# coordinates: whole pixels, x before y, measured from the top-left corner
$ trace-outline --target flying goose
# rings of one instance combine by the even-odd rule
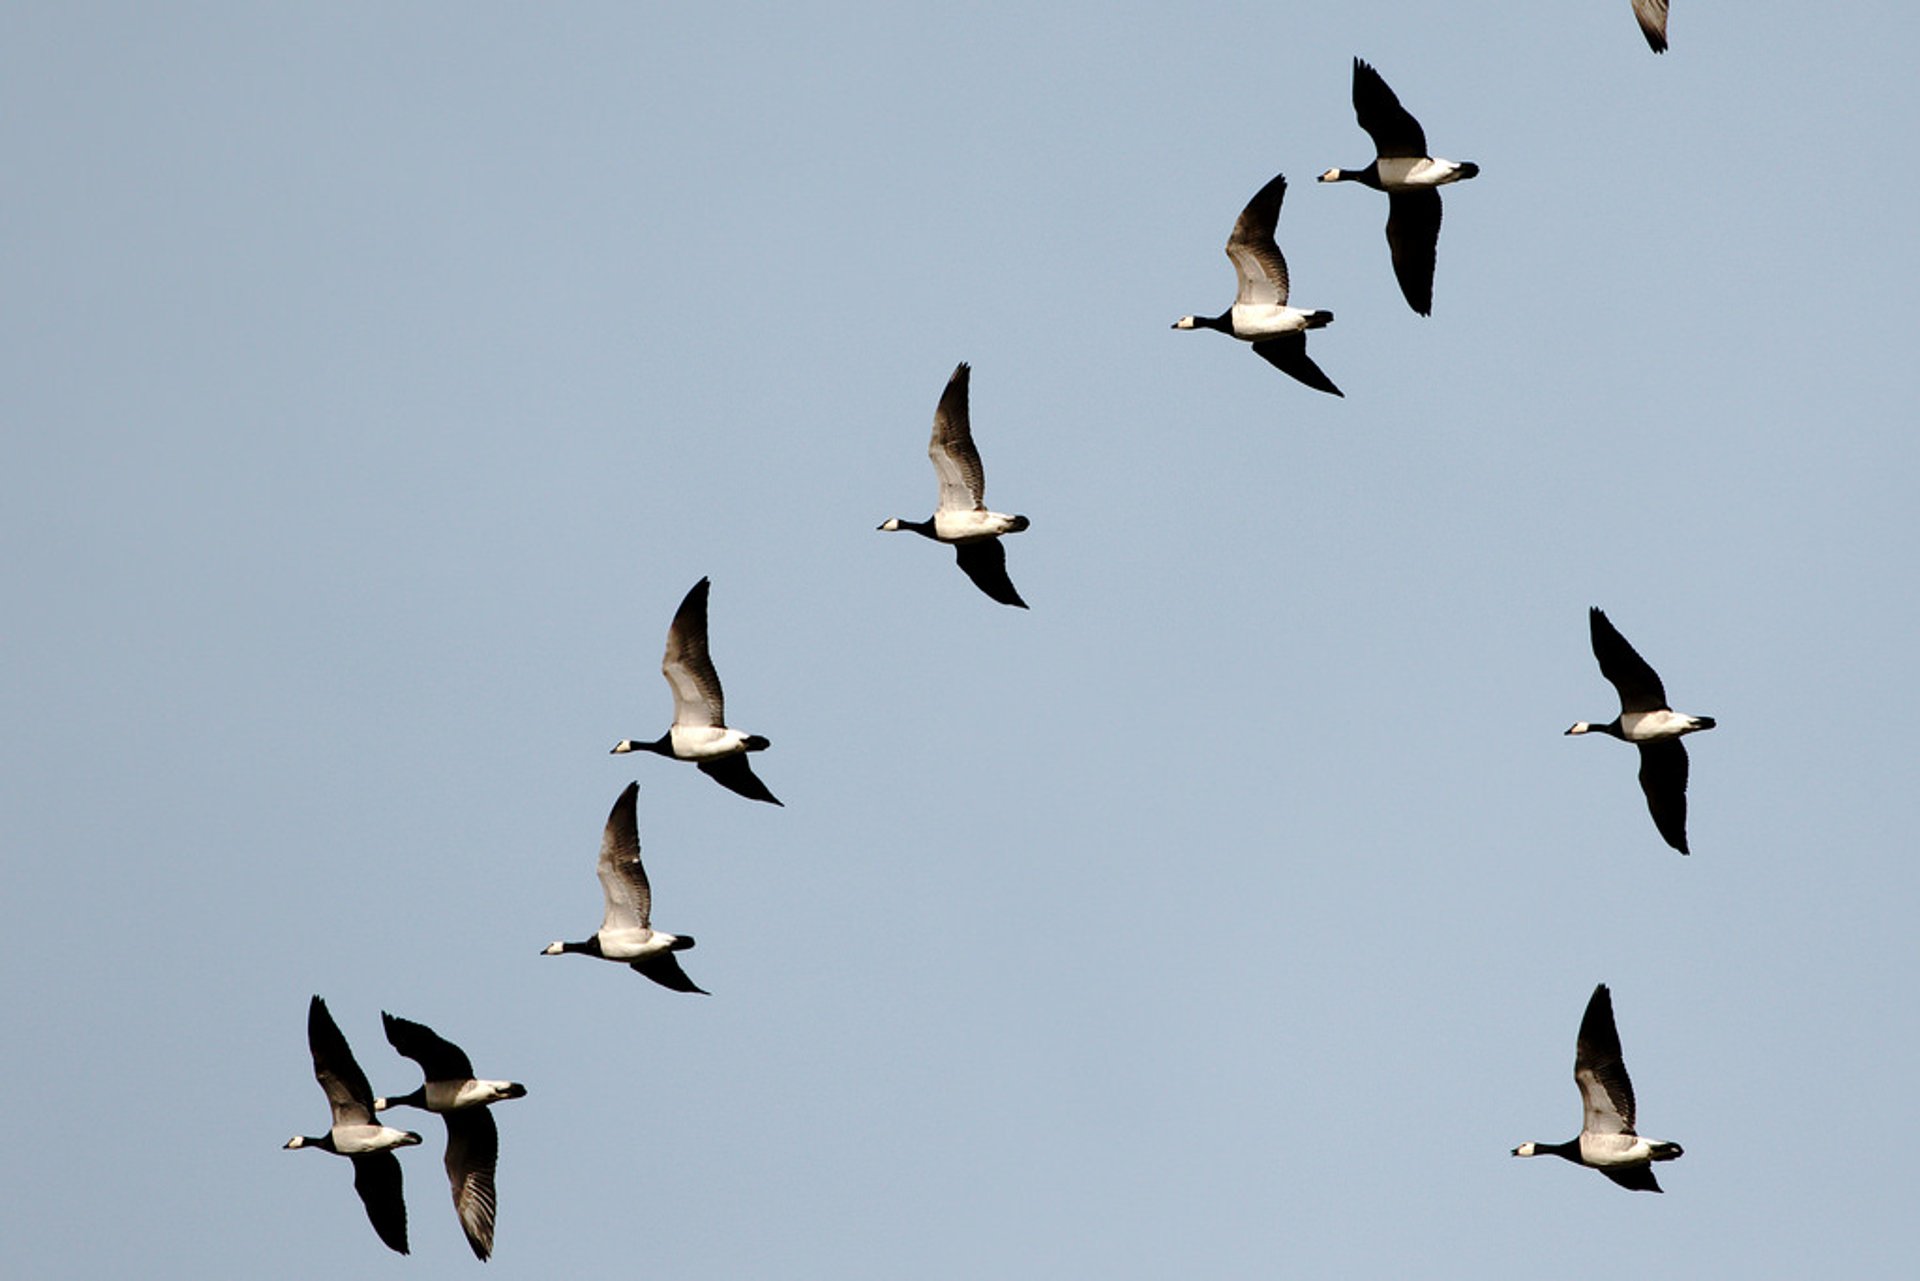
[[[1442,218],[1442,202],[1436,187],[1477,176],[1478,165],[1430,157],[1422,126],[1401,105],[1393,91],[1370,65],[1356,57],[1353,64],[1352,98],[1359,124],[1373,139],[1378,158],[1358,170],[1330,168],[1318,178],[1322,182],[1354,181],[1389,194],[1389,213],[1385,230],[1396,276],[1408,304],[1421,316],[1430,315],[1437,244]]]
[[[954,547],[960,570],[991,599],[1006,605],[1028,608],[1009,579],[1001,536],[1025,531],[1031,523],[1025,515],[1006,515],[988,510],[984,502],[984,470],[970,431],[968,400],[970,366],[963,361],[955,368],[938,402],[928,451],[936,472],[940,489],[937,509],[929,520],[915,522],[892,517],[877,528],[885,532],[908,530]]]
[[[1686,791],[1689,771],[1688,758],[1679,736],[1716,727],[1715,719],[1672,712],[1659,677],[1608,620],[1602,609],[1590,608],[1591,645],[1604,677],[1615,686],[1621,701],[1622,713],[1609,723],[1576,722],[1565,734],[1603,733],[1638,745],[1641,758],[1639,781],[1657,829],[1669,845],[1684,855],[1689,853],[1686,832]]]
[[[1668,0],[1631,0],[1634,14],[1642,32],[1653,52],[1657,54],[1664,53],[1667,48],[1666,32],[1668,12]]]
[[[1286,187],[1284,174],[1275,176],[1252,197],[1239,216],[1225,249],[1235,269],[1238,285],[1235,300],[1229,310],[1216,317],[1185,316],[1171,326],[1176,329],[1210,328],[1251,343],[1255,352],[1277,368],[1310,387],[1339,397],[1344,395],[1306,353],[1306,331],[1331,324],[1334,315],[1327,310],[1304,311],[1287,305],[1290,289],[1287,265],[1273,237]]]
[[[1512,1156],[1556,1155],[1596,1170],[1626,1189],[1661,1192],[1650,1163],[1675,1159],[1684,1154],[1680,1144],[1638,1136],[1635,1129],[1635,1102],[1631,1083],[1625,1068],[1608,987],[1603,983],[1595,988],[1583,1016],[1576,1043],[1575,1080],[1583,1101],[1583,1129],[1576,1139],[1558,1144],[1527,1142],[1512,1150]]]
[[[478,1259],[487,1261],[492,1249],[496,1210],[494,1177],[498,1147],[497,1129],[487,1106],[497,1101],[523,1097],[527,1088],[519,1083],[476,1079],[466,1053],[425,1026],[382,1012],[386,1037],[397,1052],[421,1065],[426,1081],[407,1095],[374,1099],[375,1112],[403,1104],[442,1114],[448,1134],[444,1161],[454,1204],[469,1244]]]
[[[695,939],[654,930],[650,927],[651,888],[641,861],[637,828],[637,781],[628,785],[614,804],[605,827],[596,869],[606,902],[603,922],[593,936],[582,942],[553,942],[542,950],[543,956],[576,952],[629,964],[632,969],[662,986],[678,992],[706,994],[684,972],[672,953],[694,947]]]
[[[375,1119],[374,1099],[366,1078],[321,997],[314,995],[309,1006],[308,1037],[315,1077],[328,1098],[332,1119],[328,1133],[319,1137],[296,1135],[283,1146],[287,1149],[313,1147],[350,1158],[354,1168],[354,1185],[374,1229],[385,1245],[402,1254],[409,1253],[401,1166],[391,1149],[422,1143],[420,1134],[380,1125]]]
[[[709,653],[707,611],[710,580],[704,577],[687,593],[670,624],[661,668],[673,694],[674,715],[670,730],[656,741],[622,740],[611,749],[613,755],[644,750],[674,759],[695,761],[699,770],[729,790],[752,799],[783,805],[753,772],[745,754],[767,749],[771,742],[763,736],[746,734],[725,725],[723,689]]]

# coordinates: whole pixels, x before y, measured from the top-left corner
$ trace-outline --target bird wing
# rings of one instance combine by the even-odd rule
[[[784,806],[753,772],[747,757],[742,753],[698,762],[697,768],[727,789],[748,798]]]
[[[372,1103],[373,1096],[368,1081],[322,999],[316,994],[309,1003],[308,1036],[315,1076],[329,1100],[333,1126],[376,1124]]]
[[[469,1058],[459,1047],[439,1036],[426,1026],[383,1012],[382,1017],[387,1039],[397,1052],[419,1064],[428,1081],[470,1080],[474,1074]]]
[[[721,684],[709,655],[708,642],[707,607],[710,580],[703,577],[685,596],[670,625],[661,670],[671,688],[674,702],[674,726],[724,727],[724,699]]]
[[[376,1152],[355,1154],[351,1158],[354,1169],[354,1188],[363,1203],[370,1222],[380,1239],[392,1249],[404,1255],[409,1253],[402,1173],[399,1161],[390,1149]]]
[[[1686,832],[1687,801],[1686,796],[1689,768],[1687,751],[1678,737],[1638,743],[1641,760],[1639,780],[1651,816],[1661,835],[1670,846],[1684,854],[1689,853]]]
[[[1420,315],[1430,315],[1433,279],[1442,214],[1442,202],[1438,191],[1429,188],[1390,192],[1386,232],[1396,278],[1409,305]]]
[[[956,560],[960,568],[973,583],[996,602],[1021,608],[1028,608],[1011,582],[1007,572],[1005,546],[997,537],[955,545]]]
[[[1637,21],[1651,49],[1656,53],[1664,53],[1668,47],[1666,32],[1668,12],[1668,0],[1633,0],[1632,7]]]
[[[1624,1188],[1659,1193],[1663,1191],[1658,1184],[1652,1164],[1638,1164],[1623,1166],[1595,1166],[1603,1175]]]
[[[1248,203],[1239,216],[1225,248],[1239,278],[1235,305],[1285,305],[1290,293],[1287,264],[1275,241],[1275,230],[1286,187],[1285,175],[1275,175]]]
[[[1624,1063],[1615,1024],[1609,989],[1604,983],[1597,986],[1584,1013],[1577,1038],[1575,1076],[1584,1103],[1583,1133],[1600,1135],[1634,1135],[1635,1108],[1633,1091]]]
[[[1660,678],[1609,621],[1602,610],[1594,606],[1590,611],[1590,628],[1592,648],[1603,675],[1617,690],[1624,713],[1666,710],[1668,705]]]
[[[672,951],[661,951],[631,962],[630,968],[669,990],[687,993],[710,994],[698,987],[682,969]]]
[[[597,863],[597,874],[602,886],[606,905],[601,932],[650,928],[650,885],[640,859],[640,845],[637,833],[637,781],[623,791],[609,814]]]
[[[468,1241],[476,1257],[485,1262],[491,1253],[496,1210],[494,1175],[497,1159],[498,1141],[496,1125],[487,1107],[463,1109],[445,1114],[447,1133],[445,1164],[454,1205]]]
[[[1344,395],[1306,353],[1306,334],[1301,332],[1278,336],[1252,344],[1254,351],[1277,368],[1312,388],[1338,396]]]
[[[1374,141],[1377,155],[1382,158],[1425,158],[1428,154],[1423,129],[1415,118],[1403,108],[1395,94],[1373,67],[1358,58],[1354,58],[1352,98],[1358,122]]]
[[[939,482],[938,511],[963,511],[984,510],[984,469],[971,435],[968,405],[970,366],[963,361],[955,369],[944,389],[936,409],[928,452]]]

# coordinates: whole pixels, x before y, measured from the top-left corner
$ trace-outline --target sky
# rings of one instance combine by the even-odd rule
[[[1668,55],[1650,54],[1624,0],[1532,6],[1351,1],[1340,5],[12,4],[0,16],[0,392],[4,623],[0,630],[0,1079],[8,1083],[0,1273],[34,1278],[473,1275],[440,1168],[440,1120],[404,1114],[412,1257],[380,1246],[337,1158],[279,1147],[327,1121],[303,1034],[309,996],[323,995],[378,1092],[419,1081],[380,1035],[381,1010],[426,1023],[529,1094],[501,1107],[495,1278],[625,1271],[692,1278],[1616,1277],[1904,1276],[1914,1254],[1916,1013],[1915,560],[1911,224],[1920,178],[1892,148],[1920,114],[1920,12],[1905,3],[1758,6],[1674,0]],[[1311,177],[1372,158],[1348,96],[1355,55],[1379,68],[1440,154],[1481,168],[1447,191],[1432,318],[1413,315],[1392,281],[1379,193]],[[786,808],[740,800],[680,763],[607,751],[670,720],[658,659],[672,610],[703,575],[731,723],[773,740],[754,766]],[[874,528],[933,508],[925,441],[941,386],[964,359],[992,507],[1032,518],[1007,555],[1029,612],[990,603],[934,544]],[[1336,313],[1308,347],[1346,399],[1304,389],[1222,334],[1168,328],[1233,298],[1224,240],[1247,197],[1278,172],[1292,182],[1278,226],[1297,305]],[[1658,840],[1626,744],[1561,731],[1618,710],[1587,646],[1597,604],[1713,732],[1692,737],[1691,858]],[[1572,1041],[1589,992],[1610,984],[1643,1132],[1685,1145],[1657,1198],[1510,1148],[1578,1131]],[[690,997],[593,959],[537,953],[600,922],[593,863],[608,807],[634,778],[657,925],[696,936]]]

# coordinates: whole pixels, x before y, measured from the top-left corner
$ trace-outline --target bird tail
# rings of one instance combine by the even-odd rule
[[[744,750],[748,752],[754,752],[766,750],[770,747],[770,739],[760,735],[748,735],[744,742]]]
[[[1325,327],[1333,322],[1334,316],[1332,312],[1322,309],[1308,314],[1305,324],[1307,329],[1313,329]]]

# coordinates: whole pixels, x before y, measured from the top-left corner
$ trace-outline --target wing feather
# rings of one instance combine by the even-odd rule
[[[707,608],[710,580],[704,577],[686,594],[669,627],[661,669],[672,691],[674,703],[674,726],[724,727],[724,694],[709,653]]]
[[[929,447],[929,454],[939,482],[938,511],[963,511],[984,510],[984,468],[970,432],[969,403],[970,366],[963,361],[955,369],[944,389],[937,406]]]
[[[1275,241],[1277,221],[1286,190],[1286,178],[1278,174],[1257,192],[1240,214],[1225,249],[1238,277],[1236,305],[1285,305],[1290,295],[1290,286],[1286,262]]]
[[[1373,67],[1356,57],[1354,61],[1352,96],[1358,122],[1374,141],[1377,155],[1382,158],[1425,158],[1428,153],[1423,129],[1415,118],[1403,108],[1395,94]]]
[[[637,781],[629,784],[614,804],[606,824],[597,864],[597,875],[602,885],[606,908],[601,931],[650,929],[650,885],[640,858],[640,846],[637,830]]]

